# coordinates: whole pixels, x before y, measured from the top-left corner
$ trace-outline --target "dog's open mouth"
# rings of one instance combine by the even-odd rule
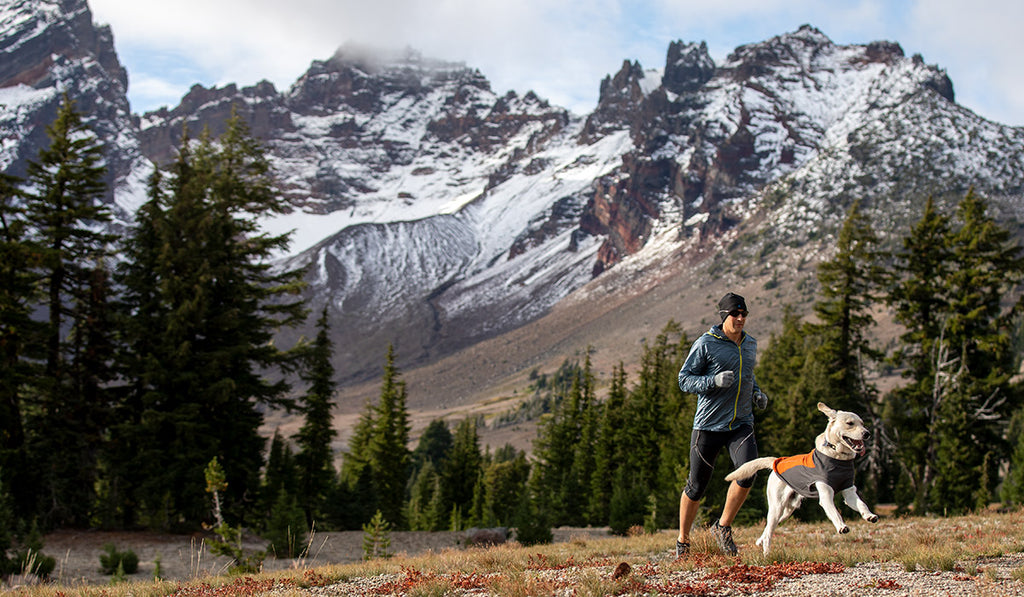
[[[846,436],[842,436],[845,443],[860,456],[864,455],[866,451],[866,446],[863,440],[854,439]]]

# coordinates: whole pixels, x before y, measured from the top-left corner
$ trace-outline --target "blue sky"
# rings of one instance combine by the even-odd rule
[[[118,55],[129,72],[129,97],[135,113],[177,104],[192,84],[248,86],[266,78],[285,91],[314,61],[328,58],[346,42],[393,49],[411,47],[430,57],[462,62],[483,72],[497,93],[534,91],[543,98],[581,114],[595,106],[601,78],[618,70],[624,60],[637,60],[646,68],[662,68],[670,41],[705,42],[718,63],[736,46],[764,40],[811,23],[838,44],[865,43],[878,40],[897,41],[908,56],[919,52],[927,63],[944,68],[954,84],[957,101],[985,117],[1006,124],[1024,127],[1024,42],[1019,30],[1024,20],[1024,3],[1019,0],[849,0],[824,2],[820,0],[650,0],[373,0],[178,0],[156,3],[145,0],[89,0],[95,21],[112,25]]]

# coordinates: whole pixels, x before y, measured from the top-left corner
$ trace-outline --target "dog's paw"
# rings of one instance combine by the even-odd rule
[[[864,519],[868,521],[868,522],[873,523],[877,523],[879,520],[879,516],[874,514],[872,514]]]
[[[849,527],[844,525],[843,527],[839,529],[839,534],[846,534],[850,532],[850,531]]]

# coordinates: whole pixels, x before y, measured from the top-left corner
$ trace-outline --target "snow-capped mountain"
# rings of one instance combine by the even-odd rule
[[[636,296],[655,301],[707,302],[725,280],[782,285],[809,277],[807,266],[827,254],[833,232],[855,199],[877,218],[880,234],[902,234],[927,196],[956,201],[972,185],[1007,219],[1024,208],[1024,130],[987,121],[955,103],[953,85],[942,70],[886,41],[841,47],[811,26],[737,49],[721,64],[714,64],[704,43],[670,43],[664,65],[652,70],[629,60],[600,83],[600,102],[589,115],[574,115],[530,93],[495,93],[482,73],[462,64],[431,60],[410,49],[386,54],[345,46],[327,60],[318,61],[286,91],[265,82],[249,88],[194,86],[177,107],[131,117],[124,94],[127,77],[114,56],[109,28],[93,26],[85,0],[3,1],[0,5],[0,45],[11,58],[0,66],[0,168],[16,173],[42,144],[41,127],[66,91],[91,117],[97,132],[111,143],[113,199],[127,215],[141,199],[146,168],[172,160],[182,129],[218,131],[234,108],[265,143],[293,211],[264,223],[269,232],[295,231],[290,252],[280,257],[282,267],[306,267],[312,312],[328,305],[336,342],[335,364],[342,381],[375,377],[387,342],[394,342],[402,367],[426,364],[531,324],[556,311],[576,310],[566,338],[593,313]],[[657,294],[658,285],[670,278],[688,290]],[[508,368],[535,366],[539,359],[525,356]]]
[[[110,148],[106,155],[108,188],[115,218],[122,223],[129,221],[144,194],[145,178],[153,168],[139,150],[138,130],[132,120],[126,95],[128,75],[116,56],[110,27],[95,25],[86,2],[79,0],[3,0],[0,4],[0,110],[0,169],[11,174],[24,175],[27,161],[36,157],[40,148],[48,144],[45,127],[53,121],[65,94],[75,102],[86,123]]]

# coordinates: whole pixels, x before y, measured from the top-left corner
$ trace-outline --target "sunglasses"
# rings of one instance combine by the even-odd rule
[[[728,312],[728,315],[735,318],[742,317],[746,318],[749,313],[745,310],[733,310]]]

